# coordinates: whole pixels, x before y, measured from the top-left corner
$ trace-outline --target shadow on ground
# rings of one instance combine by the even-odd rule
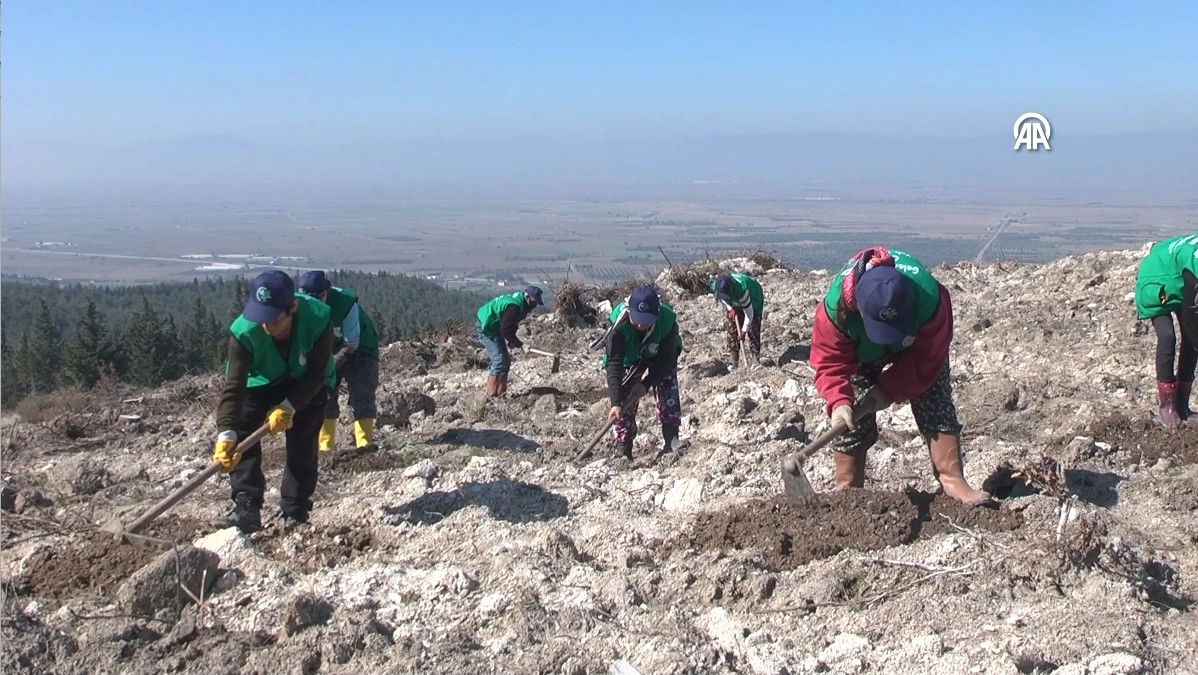
[[[1094,505],[1107,508],[1115,507],[1120,500],[1115,487],[1126,478],[1112,472],[1101,472],[1082,469],[1066,469],[1065,474],[1066,482],[1071,493],[1076,495],[1082,500]]]
[[[429,492],[411,501],[385,510],[385,518],[392,523],[405,522],[420,524],[434,524],[463,508],[474,505],[485,507],[495,519],[513,523],[542,522],[566,516],[568,512],[568,501],[564,496],[546,490],[540,486],[520,481],[498,480],[485,483],[466,482],[458,490]]]
[[[806,362],[810,360],[811,350],[810,345],[801,344],[797,344],[791,346],[782,353],[778,360],[778,365],[783,365],[794,362]]]
[[[505,430],[483,429],[478,430],[457,428],[448,430],[435,438],[433,442],[452,445],[465,445],[494,450],[507,450],[513,452],[536,452],[542,447],[539,443],[529,438]]]

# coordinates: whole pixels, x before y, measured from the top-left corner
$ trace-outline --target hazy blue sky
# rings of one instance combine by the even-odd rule
[[[1076,135],[1198,127],[1198,2],[698,2],[398,2],[34,0],[10,0],[3,5],[3,147],[15,170],[27,156],[103,150],[206,133],[236,135],[259,143],[321,146],[394,141],[424,137],[487,138],[534,134],[569,140],[676,137],[696,134],[827,130],[922,135],[1008,134],[1015,116],[1032,109],[1048,116],[1058,133]]]

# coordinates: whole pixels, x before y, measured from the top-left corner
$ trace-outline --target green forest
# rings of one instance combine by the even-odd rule
[[[239,276],[178,283],[110,287],[5,279],[0,286],[0,404],[9,409],[30,394],[43,394],[65,386],[89,389],[106,377],[150,388],[185,375],[211,372],[224,366],[229,324],[240,314],[252,278]],[[374,322],[382,344],[420,336],[458,319],[472,324],[474,313],[486,297],[461,291],[451,291],[423,278],[380,272],[329,271],[332,283],[354,291]]]

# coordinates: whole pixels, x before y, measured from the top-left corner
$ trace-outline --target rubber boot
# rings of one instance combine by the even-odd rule
[[[670,453],[674,451],[673,447],[674,443],[678,437],[680,427],[672,425],[668,425],[662,424],[663,446],[662,453]]]
[[[835,466],[835,481],[837,490],[845,490],[851,488],[864,488],[866,457],[866,451],[844,452],[837,450],[832,453],[834,458]]]
[[[622,452],[623,456],[627,459],[631,461],[633,458],[632,451],[633,449],[634,439],[630,438],[624,442],[620,445]]]
[[[1193,414],[1189,406],[1189,402],[1192,389],[1193,381],[1186,381],[1178,380],[1175,400],[1175,409],[1180,419],[1186,421]]]
[[[485,386],[485,392],[488,397],[492,397],[496,395],[497,384],[498,378],[494,375],[488,373]]]
[[[1177,426],[1180,422],[1180,417],[1176,405],[1176,400],[1178,387],[1178,383],[1174,382],[1157,381],[1158,395],[1159,415],[1162,424],[1168,427]]]
[[[325,452],[333,451],[336,447],[335,442],[337,423],[337,419],[325,419],[322,424],[318,437],[318,446],[320,451]]]
[[[374,418],[364,418],[355,420],[354,425],[355,437],[357,450],[360,452],[372,452],[378,449],[378,446],[373,442]]]
[[[261,529],[261,506],[248,493],[240,492],[233,497],[234,506],[226,516],[220,521],[224,527],[237,527],[243,534],[250,534]]]
[[[988,492],[973,489],[966,481],[963,472],[963,463],[960,445],[960,440],[958,435],[941,432],[934,438],[925,438],[929,451],[934,473],[946,495],[970,506],[979,506],[993,502]]]
[[[735,370],[739,368],[740,360],[740,351],[730,351],[730,369]]]

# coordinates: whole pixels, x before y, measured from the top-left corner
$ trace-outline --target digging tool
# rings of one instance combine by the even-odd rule
[[[103,531],[114,533],[118,539],[125,539],[135,543],[141,538],[134,535],[174,505],[221,469],[219,464],[213,461],[210,465],[187,481],[184,485],[165,497],[126,527],[121,524],[119,519],[111,521],[102,527]],[[265,423],[237,445],[235,453],[243,453],[269,433],[269,427]]]
[[[842,422],[838,422],[798,452],[791,453],[784,457],[781,463],[782,468],[781,475],[785,491],[792,502],[802,506],[810,504],[815,499],[815,493],[802,467],[804,461],[847,430],[847,426]],[[859,404],[854,414],[854,422],[859,421],[872,411],[869,406]]]
[[[577,454],[574,461],[580,461],[590,456],[593,449],[612,427],[613,423],[609,420],[605,425],[602,430],[597,433],[583,450]],[[629,370],[626,374],[621,384],[625,387],[635,378],[647,369],[642,362]]]
[[[540,350],[533,348],[529,348],[528,352],[545,356],[549,356],[553,358],[551,369],[551,373],[555,373],[559,372],[560,366],[560,354]]]

